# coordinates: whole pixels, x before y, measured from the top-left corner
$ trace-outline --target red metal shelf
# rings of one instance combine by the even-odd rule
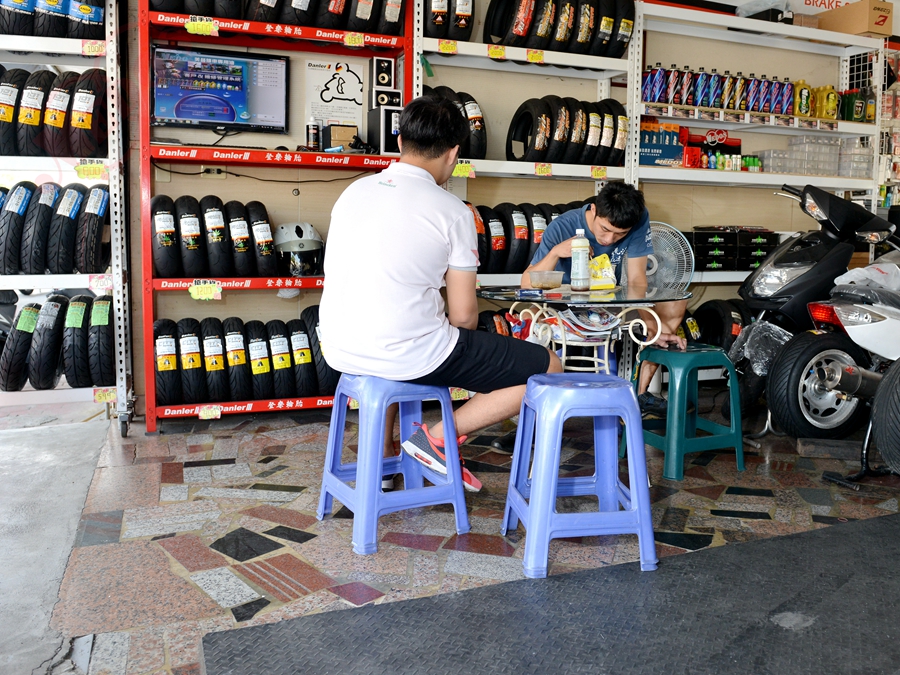
[[[373,155],[303,152],[289,152],[232,148],[150,145],[150,158],[167,162],[204,163],[211,162],[271,167],[278,166],[299,168],[367,170],[381,170],[396,162],[398,158]]]
[[[212,406],[219,406],[221,415],[253,413],[275,411],[329,408],[333,405],[333,396],[280,399],[194,404],[156,406],[155,413],[157,418],[192,417],[199,417],[202,409]]]
[[[324,277],[290,277],[268,278],[261,277],[257,278],[211,278],[201,279],[205,282],[218,282],[223,290],[250,290],[288,288],[308,289],[323,288],[324,284]],[[187,291],[194,283],[196,279],[153,278],[153,287],[154,291]]]

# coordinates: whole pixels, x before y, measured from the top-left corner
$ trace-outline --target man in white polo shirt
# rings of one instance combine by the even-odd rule
[[[320,326],[324,355],[329,365],[342,372],[431,385],[461,387],[478,393],[454,413],[457,433],[463,436],[517,414],[528,378],[533,374],[562,371],[558,357],[543,347],[512,338],[476,330],[478,309],[475,287],[478,262],[476,233],[472,213],[462,201],[439,186],[449,179],[456,164],[460,143],[469,134],[468,123],[452,102],[422,97],[406,105],[399,122],[400,160],[382,172],[356,181],[342,194],[333,208],[324,263],[326,282],[320,306]],[[402,448],[428,467],[445,474],[442,424],[429,429],[423,424]],[[467,490],[480,490],[481,484],[466,468],[462,469]],[[393,439],[385,438],[385,455],[393,453]],[[393,411],[389,412],[388,435],[393,434]],[[446,305],[440,292],[446,285]]]

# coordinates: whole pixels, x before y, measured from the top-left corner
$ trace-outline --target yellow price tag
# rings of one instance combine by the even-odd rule
[[[526,58],[527,62],[531,63],[544,64],[544,50],[527,49]]]
[[[188,287],[189,293],[192,299],[197,300],[222,300],[222,288],[220,282],[216,281],[212,281],[196,280],[192,285]]]
[[[506,59],[505,45],[488,45],[488,58],[504,60]]]
[[[79,178],[83,180],[96,179],[102,179],[107,173],[107,167],[101,163],[87,163],[85,164],[79,164],[74,167],[74,169]]]
[[[344,45],[348,47],[364,47],[364,37],[363,33],[355,32],[347,32],[344,36]]]
[[[199,407],[198,414],[198,418],[201,420],[205,420],[220,419],[222,412],[222,406],[218,405],[204,405]]]
[[[473,165],[466,161],[461,161],[457,163],[452,174],[453,177],[468,178],[475,178],[475,171]]]
[[[117,389],[114,387],[97,387],[93,389],[93,399],[95,403],[115,403],[117,400]]]
[[[106,56],[106,42],[101,40],[82,40],[81,53],[84,56]]]
[[[450,388],[450,394],[451,400],[466,400],[471,396],[468,390],[461,388]]]
[[[455,40],[440,39],[438,46],[438,52],[442,54],[458,54],[458,42]]]
[[[212,18],[199,16],[190,16],[189,21],[185,23],[185,29],[191,34],[209,36],[218,36],[218,29]]]
[[[548,163],[542,163],[538,162],[540,163],[535,163],[534,170],[534,175],[538,176],[547,177],[552,176],[552,164]]]
[[[359,409],[359,404],[358,400],[351,398],[348,401],[348,408],[352,410],[356,410]]]
[[[607,178],[607,167],[603,166],[591,166],[591,178],[599,180],[603,180]]]

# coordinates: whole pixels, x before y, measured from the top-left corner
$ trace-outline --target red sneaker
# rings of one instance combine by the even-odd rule
[[[428,431],[426,424],[417,425],[419,429],[407,440],[401,444],[404,451],[425,466],[440,474],[446,475],[447,471],[444,451],[444,439],[433,438]],[[465,490],[472,492],[477,492],[481,490],[482,484],[469,470],[462,466],[462,473]],[[466,436],[462,436],[457,439],[460,446],[466,440]],[[465,464],[461,458],[461,464]]]

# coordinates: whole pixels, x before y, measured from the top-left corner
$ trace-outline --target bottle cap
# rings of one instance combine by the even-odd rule
[[[583,235],[584,235],[584,229],[576,229],[576,236]]]
[[[672,70],[677,69],[677,64],[672,64],[671,67]]]

